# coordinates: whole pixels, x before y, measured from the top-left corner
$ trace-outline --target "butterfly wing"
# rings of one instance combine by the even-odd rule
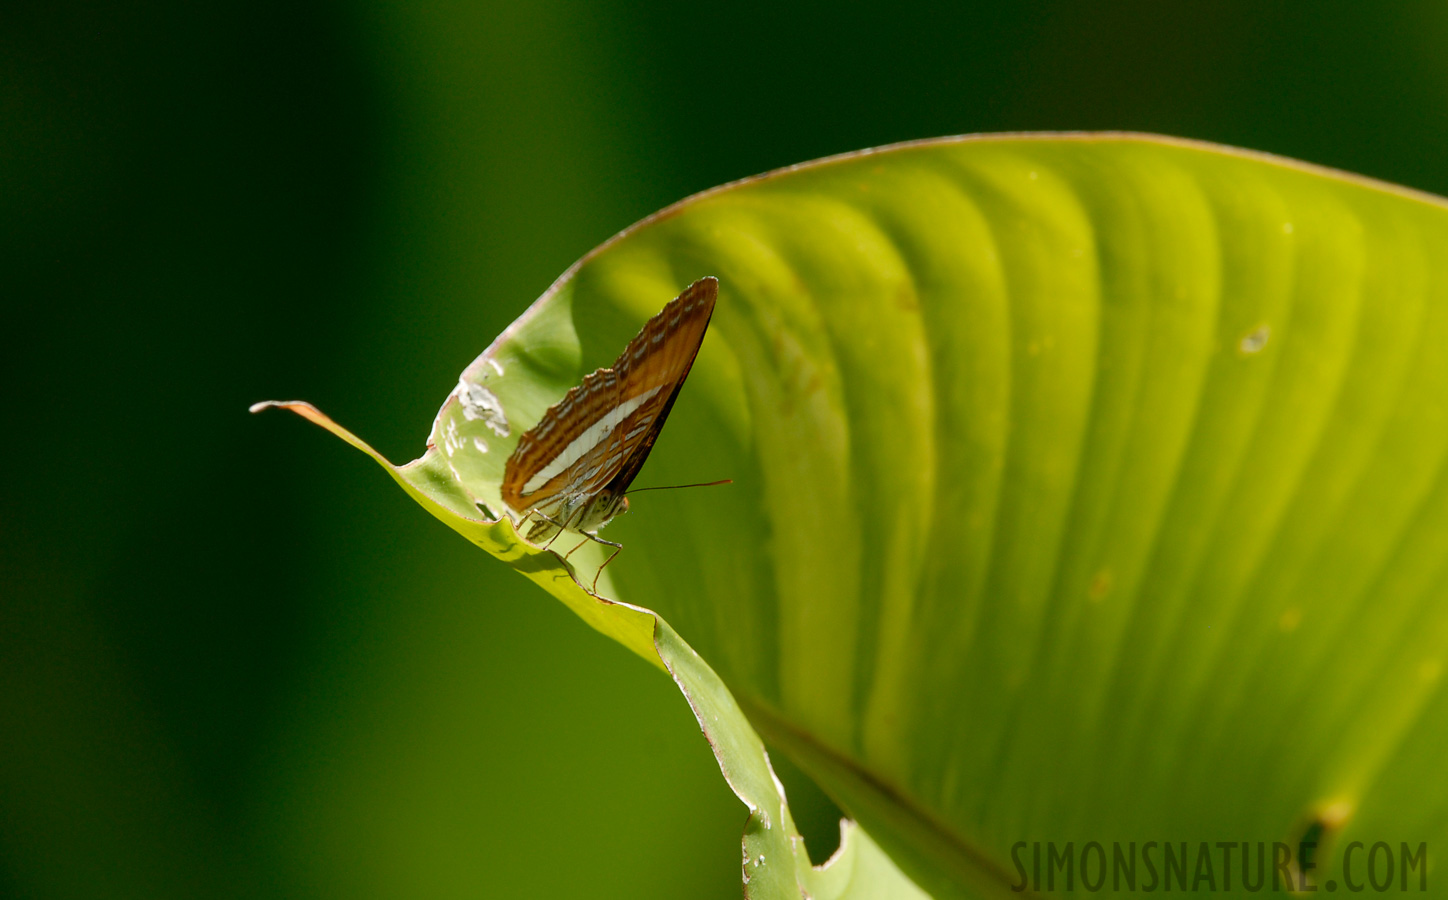
[[[520,515],[536,510],[555,520],[563,513],[567,527],[582,527],[593,498],[605,492],[612,498],[621,495],[643,465],[695,359],[711,317],[717,295],[717,279],[706,278],[694,283],[646,323],[611,367],[591,372],[560,401],[548,410],[538,424],[523,435],[505,467],[501,498]]]
[[[603,368],[589,374],[560,401],[548,409],[538,424],[524,434],[505,465],[501,496],[507,505],[520,515],[535,510],[556,519],[568,497],[580,488],[581,458],[590,448],[586,444],[590,429],[616,405],[618,379],[613,368]]]
[[[607,459],[618,458],[616,467],[605,466],[597,486],[619,496],[628,488],[644,464],[692,367],[711,319],[717,296],[718,281],[713,278],[705,278],[693,284],[648,322],[615,363],[621,379],[621,397],[649,397],[630,414],[613,433]]]

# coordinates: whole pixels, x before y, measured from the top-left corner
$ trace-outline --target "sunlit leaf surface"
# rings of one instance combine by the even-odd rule
[[[1356,840],[1439,844],[1448,831],[1448,784],[1436,776],[1448,721],[1441,676],[1448,647],[1448,479],[1448,214],[1440,200],[1288,162],[1188,143],[1130,136],[1013,137],[936,141],[825,161],[711,191],[664,211],[602,246],[563,277],[467,371],[438,417],[427,454],[394,475],[432,513],[546,587],[597,628],[670,671],[691,702],[731,785],[752,809],[743,862],[750,896],[907,896],[912,889],[858,830],[834,872],[879,866],[890,886],[834,895],[797,846],[754,730],[792,757],[841,802],[897,864],[934,896],[1016,896],[1018,842],[1265,842],[1319,839],[1317,884],[1338,878],[1336,849]],[[519,435],[587,371],[608,364],[644,321],[690,281],[718,276],[721,299],[699,359],[639,485],[734,479],[730,487],[642,495],[606,535],[626,545],[590,598],[555,555],[519,544],[507,520],[492,523],[502,466]],[[568,559],[586,585],[603,558],[591,544]]]

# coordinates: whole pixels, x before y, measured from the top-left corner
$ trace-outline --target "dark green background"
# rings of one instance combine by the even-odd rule
[[[248,2],[95,4],[7,4],[0,18],[0,290],[3,299],[4,477],[0,484],[0,897],[737,897],[741,806],[726,789],[681,697],[666,678],[577,622],[560,605],[426,516],[360,454],[294,418],[245,414],[259,398],[308,398],[399,462],[419,454],[432,416],[463,367],[576,257],[634,219],[700,188],[808,158],[910,138],[981,131],[1126,127],[1264,149],[1448,194],[1448,12],[1440,3],[1185,4],[665,4]],[[815,830],[831,827],[800,786],[802,813]]]

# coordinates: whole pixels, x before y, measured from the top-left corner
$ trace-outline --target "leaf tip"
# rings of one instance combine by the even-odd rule
[[[286,409],[321,427],[371,456],[381,464],[391,469],[393,465],[369,445],[335,422],[312,404],[306,401],[269,401],[253,403],[249,408],[250,413],[257,413],[270,408]]]
[[[266,400],[251,404],[248,408],[249,413],[255,414],[273,408],[290,410],[311,419],[309,413],[322,416],[319,410],[310,402],[298,400],[285,401],[271,400]]]
[[[267,400],[251,404],[248,409],[250,413],[255,414],[273,408],[289,410],[332,431],[334,426],[330,419],[310,402],[297,400],[287,401]]]

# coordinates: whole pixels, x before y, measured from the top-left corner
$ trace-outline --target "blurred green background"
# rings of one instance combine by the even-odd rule
[[[362,455],[291,417],[246,415],[259,398],[308,398],[399,462],[419,454],[432,416],[464,366],[578,256],[636,218],[694,191],[785,164],[896,140],[977,131],[1122,128],[1170,133],[1267,150],[1448,194],[1448,9],[1440,3],[1197,4],[895,3],[567,4],[254,2],[7,3],[0,19],[0,283],[4,315],[5,477],[0,482],[0,897],[737,897],[741,806],[727,790],[686,706],[669,680],[574,620],[560,605],[426,516]],[[829,813],[799,784],[797,802],[811,829],[829,835]]]

